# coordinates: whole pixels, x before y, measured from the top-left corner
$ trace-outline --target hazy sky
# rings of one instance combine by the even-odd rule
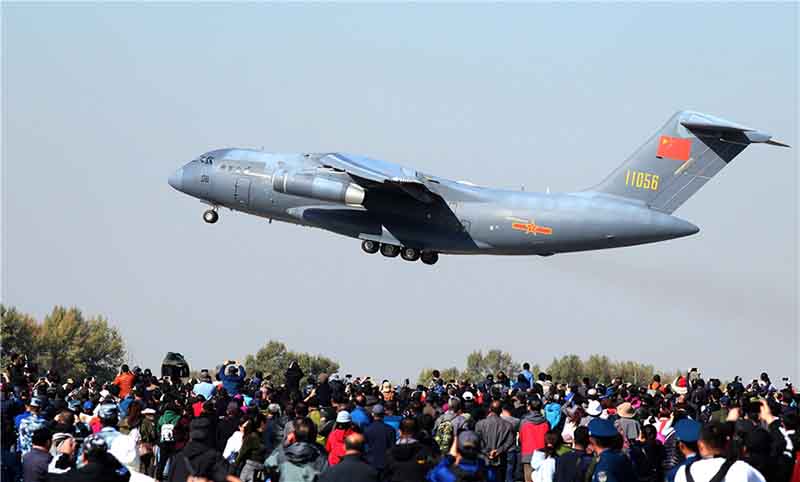
[[[678,109],[696,109],[764,130],[796,147],[798,143],[798,4],[552,4],[474,5],[150,4],[40,5],[3,3],[3,217],[2,302],[41,317],[57,304],[76,305],[88,314],[106,314],[124,335],[132,362],[156,368],[166,351],[183,351],[194,368],[211,367],[226,358],[242,358],[274,337],[294,349],[326,354],[340,361],[345,372],[415,378],[422,367],[462,366],[471,349],[500,348],[545,367],[555,356],[601,352],[615,359],[633,359],[671,370],[698,365],[707,375],[752,377],[765,368],[774,376],[798,376],[798,148],[750,147],[675,213],[702,228],[694,237],[639,247],[549,257],[443,256],[436,268],[363,254],[356,240],[223,210],[216,226],[202,223],[203,204],[168,187],[167,175],[197,154],[222,146],[262,147],[278,152],[342,150],[405,163],[428,173],[489,185],[575,191],[592,185],[609,173]]]

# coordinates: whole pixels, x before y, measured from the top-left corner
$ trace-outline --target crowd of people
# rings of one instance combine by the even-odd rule
[[[249,373],[236,360],[227,360],[213,371],[202,370],[197,378],[156,377],[150,370],[123,365],[114,380],[65,379],[51,370],[39,375],[23,355],[13,354],[2,380],[2,480],[11,482],[68,481],[198,481],[289,482],[293,481],[352,482],[370,481],[615,482],[800,482],[798,394],[787,380],[775,386],[766,373],[749,383],[703,378],[695,369],[664,383],[657,374],[646,385],[624,380],[561,382],[544,373],[533,374],[526,363],[518,374],[490,373],[482,380],[444,380],[436,370],[429,383],[418,385],[329,373],[305,374],[295,361],[281,374],[282,383],[272,383],[277,374]]]

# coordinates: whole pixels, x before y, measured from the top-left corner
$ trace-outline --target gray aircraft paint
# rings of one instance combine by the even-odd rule
[[[771,135],[722,119],[691,111],[681,111],[674,116],[601,183],[585,191],[570,193],[535,193],[488,188],[428,175],[394,163],[341,153],[304,153],[282,154],[235,148],[211,151],[186,164],[168,179],[171,187],[212,205],[280,221],[324,229],[350,237],[430,252],[455,254],[542,255],[637,245],[688,236],[700,230],[693,224],[670,214],[752,142],[785,146],[771,139]],[[675,158],[658,156],[660,143],[671,139],[688,148]]]

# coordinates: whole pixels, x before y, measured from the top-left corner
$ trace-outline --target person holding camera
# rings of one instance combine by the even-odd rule
[[[218,373],[218,377],[226,391],[232,398],[240,393],[246,376],[245,368],[236,360],[225,360]]]

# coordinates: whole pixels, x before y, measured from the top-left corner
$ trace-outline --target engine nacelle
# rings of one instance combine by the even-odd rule
[[[309,172],[297,172],[277,171],[272,177],[272,186],[275,191],[286,194],[351,205],[360,205],[364,202],[365,190],[357,184],[347,181],[334,179]]]

